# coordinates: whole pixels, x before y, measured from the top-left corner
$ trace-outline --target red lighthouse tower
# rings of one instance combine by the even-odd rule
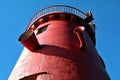
[[[11,74],[9,78],[9,80],[110,80],[110,79],[105,69],[105,66],[95,47],[95,26],[92,22],[93,18],[91,12],[89,12],[85,14],[79,10],[75,8],[69,6],[61,5],[54,5],[56,6],[51,6],[43,9],[36,13],[31,19],[27,29],[26,30],[18,39],[25,47],[18,61]]]

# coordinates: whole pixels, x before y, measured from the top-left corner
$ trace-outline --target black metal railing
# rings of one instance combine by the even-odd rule
[[[38,19],[42,16],[46,14],[55,13],[56,12],[57,13],[61,12],[70,13],[75,15],[83,19],[87,18],[86,17],[86,15],[81,11],[80,10],[73,7],[68,6],[64,5],[53,5],[55,6],[50,6],[43,9],[39,11],[33,16],[29,22],[28,27],[30,26]]]

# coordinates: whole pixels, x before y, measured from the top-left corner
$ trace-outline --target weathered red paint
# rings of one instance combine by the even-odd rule
[[[62,17],[62,20],[61,18],[57,19],[53,19],[51,21],[51,17],[48,21],[44,22],[41,25],[38,21],[34,22],[34,24],[40,24],[34,30],[34,32],[40,46],[39,49],[31,51],[27,48],[24,48],[24,49],[14,69],[9,78],[9,80],[110,80],[110,79],[106,72],[103,64],[100,59],[97,51],[85,27],[85,31],[83,27],[83,25],[77,23],[71,19],[69,20],[64,20],[66,19]],[[73,15],[69,14],[71,18],[71,15],[73,18]],[[43,16],[40,20],[46,16]],[[62,13],[58,14],[61,15],[61,14]],[[29,46],[29,45],[30,44],[26,45]]]

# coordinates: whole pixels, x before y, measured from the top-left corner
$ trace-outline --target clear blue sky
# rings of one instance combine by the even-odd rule
[[[92,11],[93,15],[95,19],[94,21],[96,25],[96,37],[97,43],[96,47],[99,53],[103,59],[106,65],[107,72],[108,72],[111,78],[111,80],[120,80],[120,45],[120,19],[120,0],[0,0],[0,55],[1,53],[0,60],[0,80],[7,80],[10,74],[20,55],[22,51],[23,47],[18,41],[18,37],[24,32],[31,17],[39,10],[45,7],[56,4],[63,4],[75,7],[83,11],[83,12]]]

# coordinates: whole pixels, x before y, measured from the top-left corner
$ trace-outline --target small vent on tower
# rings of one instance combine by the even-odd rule
[[[26,76],[18,80],[37,80],[37,76],[41,75],[50,74],[47,72],[40,72],[42,73],[38,73]]]

